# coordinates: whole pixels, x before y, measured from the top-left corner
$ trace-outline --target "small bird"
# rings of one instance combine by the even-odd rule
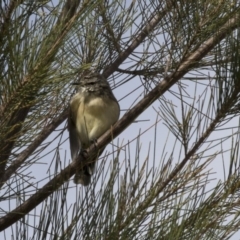
[[[97,73],[91,73],[82,78],[79,83],[79,90],[72,98],[70,102],[70,111],[68,121],[68,125],[71,155],[73,161],[78,156],[81,151],[89,147],[93,141],[95,141],[113,125],[117,122],[120,112],[120,108],[118,102],[113,94],[108,81],[101,75]],[[89,185],[91,181],[91,176],[93,175],[97,159],[90,163],[81,170],[77,170],[73,181],[77,184],[81,184],[85,186]],[[103,151],[105,149],[100,149],[99,156]]]

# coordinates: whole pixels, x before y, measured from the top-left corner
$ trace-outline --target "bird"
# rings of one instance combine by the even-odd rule
[[[70,102],[68,122],[69,139],[71,155],[72,160],[75,160],[80,153],[85,149],[86,149],[113,125],[117,122],[120,114],[120,109],[119,104],[113,93],[107,80],[105,77],[98,73],[90,73],[85,75],[78,81],[79,88],[77,93],[71,98]],[[81,169],[77,170],[74,177],[74,184],[82,184],[83,186],[87,186],[91,183],[91,178],[94,172],[97,158],[85,166]],[[100,149],[98,156],[100,156],[104,149]]]

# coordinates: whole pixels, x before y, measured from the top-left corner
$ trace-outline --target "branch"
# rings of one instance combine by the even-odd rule
[[[16,89],[7,103],[5,103],[5,106],[1,106],[2,114],[6,114],[8,120],[6,124],[7,133],[5,134],[4,139],[5,141],[1,143],[0,148],[2,151],[0,157],[0,177],[4,174],[7,162],[13,147],[15,143],[22,128],[22,124],[25,120],[40,88],[42,86],[40,81],[32,79],[36,78],[37,73],[42,71],[42,69],[48,69],[62,42],[64,38],[67,34],[73,25],[73,18],[78,6],[80,3],[80,1],[71,0],[67,0],[63,8],[63,11],[59,18],[60,19],[44,41],[41,45],[41,50],[39,56],[43,58],[39,61],[22,81],[19,87]],[[46,42],[50,40],[54,35],[54,40],[51,40],[51,46],[46,50]],[[24,93],[26,96],[22,97]],[[14,108],[13,112],[10,111]],[[36,85],[36,81],[39,83]]]
[[[118,68],[117,69],[116,71],[122,73],[134,75],[134,76],[139,75],[146,76],[144,77],[151,76],[156,76],[157,74],[161,74],[165,72],[165,68],[164,67],[160,67],[158,68],[154,68],[150,69],[148,68],[140,70],[126,70]]]
[[[117,59],[109,66],[103,71],[103,75],[106,79],[107,78],[114,72],[118,70],[119,65],[123,63],[127,58],[143,41],[155,28],[157,25],[173,6],[173,5],[169,3],[171,1],[167,1],[165,8],[160,12],[159,13],[159,9],[163,6],[161,2],[156,8],[155,12],[152,13],[152,17],[150,18],[149,22],[138,35],[133,39],[131,44],[130,45],[124,52],[120,53]]]
[[[179,70],[166,77],[135,106],[130,110],[109,130],[98,139],[98,146],[100,149],[107,145],[113,138],[117,136],[132,123],[134,119],[138,117],[141,113],[180,79],[202,58],[228,34],[238,27],[239,23],[239,15],[237,15],[228,21],[215,35],[205,42],[202,45],[198,50],[189,55],[189,57],[179,66]],[[91,161],[91,157],[86,161],[81,155],[38,191],[22,204],[10,212],[0,219],[0,231],[5,229],[23,217],[41,203],[45,199],[52,194],[52,192],[56,190],[75,173],[76,169],[80,167],[80,163],[82,168]],[[166,184],[168,184],[174,176],[172,176],[183,167],[188,160],[192,153],[196,151],[196,148],[200,146],[200,142],[197,146],[190,151],[180,165],[176,168],[165,182],[159,187],[158,192],[162,190]],[[97,155],[95,144],[93,144],[87,149],[87,155],[88,157],[90,152],[92,157]],[[202,138],[206,138],[209,134],[207,130]],[[210,125],[210,129],[215,122]],[[218,121],[222,116],[219,116]],[[141,209],[144,206],[140,206]]]
[[[7,4],[5,7],[6,13],[5,15],[2,11],[1,18],[1,31],[0,29],[1,35],[0,39],[0,43],[1,47],[3,45],[1,44],[8,28],[13,11],[23,2],[23,0],[17,1],[19,0],[13,0],[9,3],[8,7]]]
[[[5,182],[10,178],[12,174],[16,173],[17,170],[24,162],[40,145],[52,132],[55,129],[65,120],[68,114],[68,109],[65,109],[60,115],[51,122],[48,126],[44,127],[43,131],[42,131],[34,141],[22,152],[18,156],[15,161],[13,161],[9,167],[5,170],[4,175],[0,177],[0,189],[1,189]]]

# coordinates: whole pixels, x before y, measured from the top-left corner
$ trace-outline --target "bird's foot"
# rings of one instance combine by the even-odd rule
[[[85,149],[81,149],[80,154],[83,158],[84,160],[88,158],[89,155],[87,150]]]
[[[98,150],[99,150],[97,139],[97,138],[90,140],[91,144],[94,144],[95,149]]]

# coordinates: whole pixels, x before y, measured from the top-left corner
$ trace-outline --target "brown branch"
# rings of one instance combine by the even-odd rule
[[[5,174],[0,177],[0,190],[2,187],[5,183],[11,176],[12,174],[16,173],[17,170],[24,162],[40,145],[52,132],[55,129],[65,120],[68,114],[68,109],[65,109],[60,115],[51,122],[48,126],[44,127],[43,131],[39,134],[37,138],[24,150],[18,156],[5,171],[4,173]]]
[[[166,69],[163,67],[160,67],[156,68],[147,68],[139,70],[128,70],[119,68],[118,67],[116,71],[122,73],[128,74],[136,76],[156,76],[157,74],[161,74],[165,73]],[[208,67],[226,63],[230,63],[229,62],[231,58],[230,57],[226,57],[225,59],[213,61],[205,62],[207,61],[198,62],[194,67],[194,69],[199,68]],[[172,70],[174,70],[174,66],[167,70],[170,72]],[[193,78],[188,77],[188,79],[196,79],[196,77],[191,77]],[[199,78],[198,79],[199,81]]]
[[[165,72],[165,68],[164,67],[160,67],[158,68],[154,68],[150,69],[148,68],[140,70],[126,70],[118,68],[117,69],[116,71],[122,73],[134,75],[137,76],[135,75],[147,76],[145,77],[150,76],[156,76],[157,74],[161,74]]]
[[[236,17],[231,19],[211,38],[204,43],[202,45],[198,50],[191,54],[190,54],[188,59],[180,65],[178,72],[171,77],[167,80],[166,84],[170,84],[172,81],[176,82],[175,76],[176,77],[179,79],[179,74],[184,73],[189,69],[195,65],[197,61],[198,61],[203,57],[218,43],[229,33],[238,27],[239,23],[239,15],[236,15]],[[225,117],[226,113],[230,108],[229,103],[235,100],[236,102],[236,98],[234,95],[233,98],[224,105],[222,111],[220,111],[214,120],[198,141],[190,151],[186,155],[184,159],[176,167],[165,181],[160,184],[159,188],[154,190],[154,196],[157,196],[174,178],[179,171],[183,168],[192,155],[193,156],[202,144],[208,137],[218,123]],[[144,201],[144,203],[137,208],[135,212],[141,212],[152,202],[153,196]],[[125,222],[125,225],[128,225],[131,220],[132,220],[134,213],[130,214]],[[159,88],[161,84],[160,82]]]
[[[0,177],[4,174],[8,158],[15,143],[19,136],[18,135],[22,129],[22,125],[26,118],[30,109],[34,103],[37,93],[41,87],[41,83],[37,80],[39,84],[37,88],[34,80],[32,79],[36,78],[36,73],[42,69],[46,69],[46,66],[50,66],[53,59],[57,51],[60,46],[62,41],[69,31],[73,25],[74,19],[74,15],[80,2],[81,1],[68,0],[63,7],[63,11],[60,17],[62,24],[57,24],[50,33],[49,36],[54,36],[55,41],[52,41],[52,45],[46,53],[44,49],[45,47],[45,42],[50,39],[47,37],[43,43],[42,42],[43,50],[39,55],[43,57],[29,73],[23,80],[22,82],[11,97],[7,103],[5,103],[5,106],[1,106],[2,113],[7,115],[9,119],[6,125],[7,132],[4,137],[5,141],[1,143],[0,148],[2,150],[0,156]],[[14,109],[10,116],[8,112]],[[26,94],[26,97],[23,97],[23,94]]]
[[[0,29],[1,35],[0,42],[2,42],[2,38],[3,39],[5,35],[7,30],[10,23],[11,16],[13,12],[23,1],[24,0],[12,0],[9,4],[9,5],[5,7],[6,11],[6,13],[5,15],[2,11],[2,18],[1,31]]]
[[[126,51],[120,54],[120,58],[119,58],[108,68],[114,70],[113,65],[119,64],[127,58],[131,53],[144,39],[150,32],[154,30],[155,27],[170,9],[170,4],[167,4],[166,8],[159,14],[158,8],[160,8],[161,4],[156,8],[157,10],[151,15],[153,16],[149,23],[145,26],[141,32],[132,42],[132,43]],[[11,151],[14,144],[14,141],[7,142],[6,140],[5,145],[2,149],[4,149],[0,156],[0,176],[4,176],[0,180],[0,188],[4,183],[13,173],[24,162],[26,158],[25,151],[17,161],[7,169],[9,171],[5,173],[6,169],[5,168],[7,161]],[[9,126],[14,126],[15,124],[24,122],[30,108],[30,107],[23,108],[18,110],[18,115],[16,116],[21,116],[21,118],[16,117],[11,121]],[[66,29],[64,34],[63,32],[54,45],[49,51],[45,58],[45,62],[48,62],[47,58],[51,59],[54,54],[56,47],[60,41],[65,35],[68,29]],[[74,14],[73,9],[70,3],[74,0],[69,0],[63,8],[63,15],[67,15],[69,18],[69,13]],[[21,129],[21,124],[18,124],[18,127],[14,128],[14,132],[10,131],[6,137],[6,139],[10,138],[18,133]],[[20,88],[21,88],[31,80],[31,78],[25,78]],[[41,63],[37,63],[39,64],[34,68],[34,73],[41,67]],[[9,108],[9,106],[5,106],[5,110]],[[14,96],[13,99],[17,99],[17,96]],[[17,92],[22,92],[19,88]],[[106,73],[110,75],[110,72]],[[35,149],[33,146],[33,152]],[[86,4],[84,4],[83,9]],[[74,5],[75,9],[77,7]],[[21,104],[18,105],[21,106]],[[121,61],[120,60],[121,57]]]
[[[117,136],[132,123],[135,118],[139,116],[142,112],[164,93],[174,84],[180,79],[202,58],[228,34],[238,27],[239,21],[239,17],[237,14],[236,17],[229,20],[215,35],[205,42],[202,45],[198,50],[189,55],[189,57],[180,65],[178,70],[165,78],[135,106],[130,110],[115,124],[111,130],[109,130],[99,138],[98,143],[99,148],[106,146],[113,138]],[[38,191],[22,204],[10,212],[0,219],[0,232],[16,222],[32,210],[56,190],[75,173],[77,167],[81,167],[79,163],[84,161],[84,165],[90,162],[91,158],[85,162],[82,156],[78,156],[80,157],[74,161]],[[188,160],[191,154],[197,150],[193,148],[178,167],[174,170],[166,181],[162,184],[158,190],[161,191],[171,180],[175,175],[185,164]],[[87,150],[88,155],[97,155],[94,143]],[[208,136],[209,132],[207,131],[203,137],[204,138]],[[139,208],[143,208],[146,204],[144,201],[144,205]],[[196,147],[200,147],[200,144]]]
[[[159,9],[161,9],[162,3],[161,3],[157,6],[155,11],[152,14],[152,16],[149,21],[139,34],[133,39],[131,44],[130,45],[125,51],[120,53],[117,59],[103,71],[104,78],[108,78],[111,74],[117,70],[120,64],[124,62],[127,58],[143,41],[155,28],[157,25],[173,6],[170,2],[167,1],[165,8],[160,12],[159,13]]]
[[[100,2],[98,8],[101,16],[103,20],[104,26],[105,27],[108,34],[107,38],[110,39],[110,40],[115,48],[116,52],[120,53],[121,52],[120,48],[121,49],[118,39],[115,38],[115,34],[113,29],[110,23],[112,23],[111,22],[107,16],[106,13],[106,9],[107,9],[106,5],[102,2]]]

